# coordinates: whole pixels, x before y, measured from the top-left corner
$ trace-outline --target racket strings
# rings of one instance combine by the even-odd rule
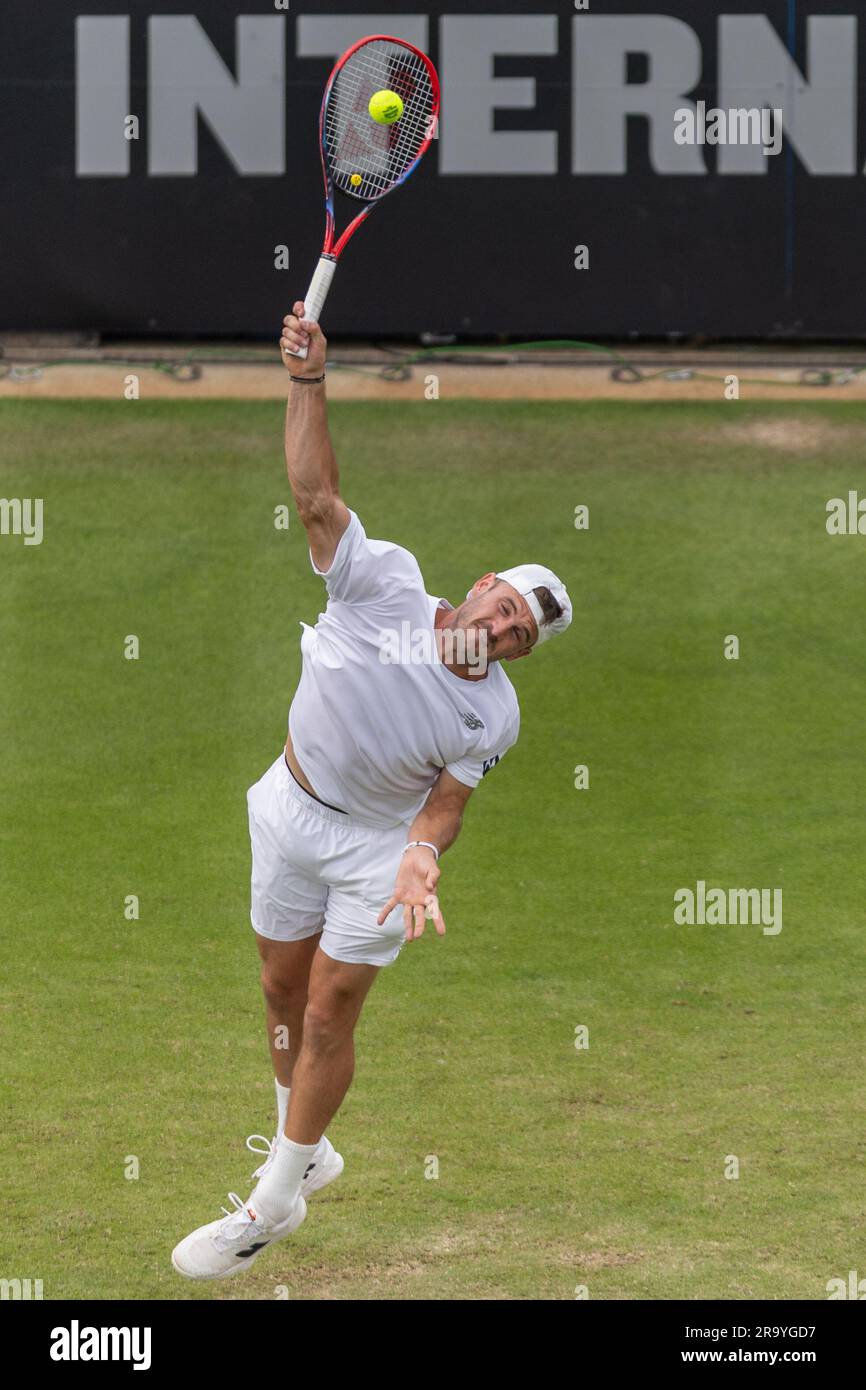
[[[435,108],[434,88],[426,63],[413,50],[394,43],[374,41],[357,50],[337,73],[326,104],[323,127],[325,153],[336,188],[364,200],[375,199],[392,188],[414,163],[430,134]],[[368,112],[370,97],[382,90],[394,91],[404,103],[400,119],[389,126],[376,123]]]

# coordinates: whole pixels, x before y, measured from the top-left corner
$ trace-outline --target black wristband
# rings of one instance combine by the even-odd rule
[[[306,378],[295,376],[290,374],[290,381],[306,384],[319,384],[325,381],[325,373],[316,378]]]

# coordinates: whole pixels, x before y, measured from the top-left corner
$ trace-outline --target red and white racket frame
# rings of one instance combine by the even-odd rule
[[[437,135],[440,103],[440,86],[437,72],[432,62],[424,52],[409,42],[389,35],[378,34],[366,36],[348,49],[335,64],[325,88],[319,118],[319,145],[325,192],[325,233],[322,252],[304,300],[306,319],[318,323],[341,254],[354,234],[381,199],[408,179]],[[334,183],[328,168],[326,153],[325,116],[332,87],[340,71],[352,56],[365,45],[377,41],[389,42],[411,51],[423,64],[430,79],[433,98],[427,134],[414,160],[396,181],[368,202],[335,242]],[[308,351],[304,348],[292,354],[305,359]]]

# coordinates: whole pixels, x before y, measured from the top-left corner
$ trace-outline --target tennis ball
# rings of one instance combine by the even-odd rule
[[[370,99],[368,108],[371,116],[378,124],[387,125],[393,124],[401,118],[404,108],[403,102],[400,96],[391,90],[384,89],[375,93]]]
[[[349,181],[352,186],[356,187],[361,184],[362,180],[362,176],[358,173],[353,173],[350,177]]]

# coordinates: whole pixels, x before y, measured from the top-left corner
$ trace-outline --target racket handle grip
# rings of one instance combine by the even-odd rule
[[[332,256],[323,255],[319,261],[304,300],[306,319],[318,323],[336,268],[337,262]],[[302,358],[307,358],[307,349],[303,348],[291,354]]]

